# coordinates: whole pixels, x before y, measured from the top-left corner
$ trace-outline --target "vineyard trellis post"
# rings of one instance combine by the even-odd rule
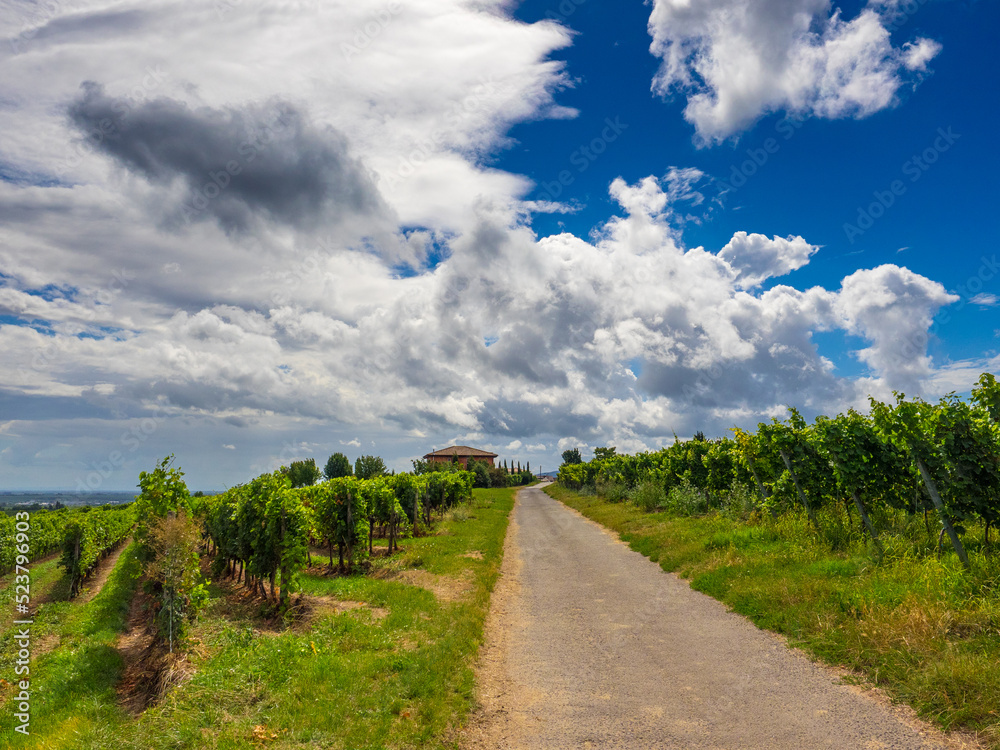
[[[819,532],[820,528],[811,505],[802,489],[790,458],[786,451],[780,449],[779,454],[786,466],[793,481],[798,497],[805,508],[809,519],[816,530]]]
[[[956,531],[951,523],[934,480],[930,475],[925,464],[921,458],[916,457],[916,464],[929,495],[939,514],[943,528],[949,537],[953,547],[964,567],[970,568],[970,562],[966,551]]]

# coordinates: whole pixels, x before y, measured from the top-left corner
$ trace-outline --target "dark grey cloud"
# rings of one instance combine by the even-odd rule
[[[537,439],[541,436],[552,435],[560,437],[572,435],[582,439],[592,438],[600,434],[598,418],[595,414],[574,412],[566,408],[547,406],[508,399],[494,399],[487,401],[475,414],[483,432],[493,437],[506,440],[515,439],[528,440]]]
[[[274,100],[263,106],[193,109],[175,99],[165,98],[139,102],[107,95],[100,84],[86,82],[68,110],[71,122],[95,149],[113,158],[119,165],[155,184],[167,186],[179,181],[186,187],[186,195],[175,217],[181,221],[216,220],[228,232],[245,232],[255,225],[259,216],[299,229],[310,230],[347,220],[385,215],[386,210],[374,182],[358,159],[351,156],[345,137],[333,128],[316,129],[299,109],[289,102]]]
[[[112,412],[108,409],[77,397],[26,394],[14,391],[0,390],[0,421],[15,420],[51,420],[97,418],[111,418]]]
[[[9,39],[10,47],[16,54],[21,52],[31,43],[58,41],[64,43],[90,43],[95,39],[109,40],[113,38],[132,34],[157,21],[160,14],[149,10],[129,9],[76,13],[51,19],[31,28],[27,28],[17,36]],[[41,12],[51,11],[51,7],[42,7]]]
[[[523,324],[514,327],[489,348],[490,362],[495,372],[504,374],[512,378],[519,378],[536,385],[567,387],[569,383],[566,372],[559,368],[552,360],[552,342],[538,332]]]
[[[333,423],[337,420],[340,407],[339,399],[333,394],[324,402],[307,401],[295,396],[275,393],[262,386],[261,381],[242,374],[225,383],[205,382],[192,379],[182,381],[134,382],[125,384],[117,389],[115,396],[121,403],[132,402],[138,404],[149,403],[155,399],[170,407],[190,411],[211,412],[217,413],[229,410],[253,409],[262,414],[273,413],[329,420]],[[251,423],[229,422],[235,426],[246,426]]]

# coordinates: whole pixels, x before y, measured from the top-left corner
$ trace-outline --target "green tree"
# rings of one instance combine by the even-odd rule
[[[365,480],[384,475],[388,472],[381,457],[376,456],[362,455],[357,458],[355,463],[354,472],[355,476],[360,479]]]
[[[470,459],[468,463],[467,470],[473,473],[475,477],[473,486],[479,488],[487,488],[491,487],[491,473],[489,465],[485,462],[474,459]]]
[[[305,460],[293,461],[287,469],[282,469],[283,473],[287,474],[293,488],[310,486],[316,483],[321,477],[321,473],[315,463],[315,459],[310,458]]]
[[[488,486],[496,488],[510,486],[515,483],[514,475],[498,467],[490,468],[486,467],[490,482]]]
[[[581,464],[583,463],[579,448],[574,448],[563,451],[562,456],[563,464]]]
[[[341,477],[352,476],[352,468],[349,459],[342,452],[337,452],[330,456],[324,468],[324,474],[327,480]]]
[[[616,447],[598,447],[594,449],[594,460],[603,461],[611,458],[616,455]]]

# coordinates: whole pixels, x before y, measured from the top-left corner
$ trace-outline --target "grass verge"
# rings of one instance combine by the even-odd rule
[[[159,703],[135,718],[121,708],[115,690],[124,666],[115,644],[126,623],[138,571],[134,558],[126,551],[102,592],[92,601],[64,615],[58,626],[59,646],[38,658],[32,669],[32,735],[27,739],[13,733],[9,701],[0,708],[0,746],[19,748],[208,748],[452,748],[451,730],[461,724],[474,705],[473,663],[480,644],[491,591],[499,574],[504,539],[515,490],[475,490],[472,501],[449,514],[431,536],[401,540],[401,553],[377,560],[370,574],[346,576],[303,575],[301,584],[309,615],[288,625],[266,619],[257,603],[243,599],[227,583],[212,583],[210,601],[194,628],[185,678]]]
[[[794,514],[744,521],[713,514],[697,517],[679,517],[664,513],[646,513],[628,502],[610,503],[595,495],[582,495],[554,484],[544,489],[547,494],[620,534],[623,541],[661,566],[690,580],[691,587],[720,600],[761,627],[786,635],[791,643],[827,663],[849,668],[896,700],[910,703],[920,714],[945,728],[973,730],[992,748],[1000,748],[1000,560],[997,555],[975,555],[972,571],[964,571],[954,557],[916,554],[905,544],[898,545],[879,565],[860,542],[835,552],[811,531],[805,519]]]

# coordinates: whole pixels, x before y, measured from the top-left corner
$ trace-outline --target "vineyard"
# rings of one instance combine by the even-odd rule
[[[263,597],[285,605],[289,594],[296,590],[295,579],[307,562],[310,546],[328,549],[330,570],[334,568],[333,549],[337,547],[338,568],[348,573],[370,556],[376,531],[388,540],[388,552],[392,553],[398,538],[412,535],[422,523],[430,525],[432,513],[443,511],[471,497],[473,474],[465,471],[439,471],[417,476],[405,474],[367,479],[341,477],[295,489],[287,475],[280,471],[257,478],[204,501],[196,512],[202,517],[215,559],[215,572],[229,574]]]
[[[173,649],[173,643],[197,613],[205,591],[199,572],[201,550],[213,556],[213,573],[235,578],[254,593],[283,607],[296,588],[296,579],[311,557],[310,548],[328,549],[330,570],[334,570],[334,548],[338,555],[337,569],[348,574],[373,553],[373,540],[377,535],[388,540],[388,555],[397,548],[399,539],[414,536],[422,526],[429,527],[434,516],[471,497],[475,473],[452,467],[420,474],[379,475],[368,479],[347,476],[294,488],[293,475],[286,467],[215,496],[192,498],[178,469],[172,467],[172,457],[167,457],[151,472],[140,473],[140,494],[133,504],[32,512],[29,537],[12,516],[0,515],[0,575],[61,549],[59,564],[68,576],[71,599],[97,565],[134,532],[139,559],[152,588],[163,594],[154,613]]]
[[[84,507],[68,515],[62,536],[62,553],[60,564],[71,579],[71,597],[79,593],[81,584],[97,564],[128,537],[135,523],[135,510],[133,504],[123,507],[111,506],[93,509]],[[32,522],[33,531],[35,519],[33,515]]]
[[[51,557],[32,564],[32,638],[45,643],[33,656],[33,732],[39,742],[59,745],[69,731],[75,747],[203,747],[210,735],[226,746],[251,746],[264,739],[274,746],[296,747],[325,736],[324,746],[414,745],[440,734],[470,707],[469,661],[481,636],[489,592],[498,573],[504,532],[514,495],[505,476],[490,479],[502,488],[473,490],[477,474],[449,465],[389,475],[379,461],[364,459],[373,476],[338,476],[317,482],[313,462],[297,462],[213,496],[189,493],[182,471],[169,456],[138,478],[140,491],[131,505],[30,512],[31,558]],[[17,650],[14,628],[0,627],[0,664],[5,678]],[[0,716],[10,710],[11,683],[0,679]],[[4,551],[17,542],[16,520],[3,526]],[[22,746],[7,720],[0,729],[0,740]],[[99,564],[131,537],[132,543],[103,565]],[[422,586],[451,590],[444,600]],[[13,586],[0,587],[0,601],[13,596]],[[323,710],[306,711],[322,697]]]
[[[66,508],[55,511],[44,510],[31,512],[31,533],[26,562],[32,562],[50,554],[63,546],[65,532],[67,525],[76,513]],[[17,542],[17,523],[14,516],[0,514],[0,576],[14,569],[18,555],[18,546],[24,542]]]
[[[898,395],[895,405],[871,400],[870,416],[852,410],[832,418],[820,416],[811,425],[792,407],[789,418],[759,424],[755,433],[734,428],[735,438],[682,440],[657,452],[621,456],[606,448],[588,463],[564,463],[559,472],[559,483],[571,489],[590,488],[613,502],[629,498],[646,511],[667,509],[692,516],[713,510],[776,515],[786,512],[803,512],[816,532],[835,543],[846,533],[838,524],[843,518],[849,534],[865,534],[877,558],[885,553],[884,532],[919,520],[929,533],[934,526],[939,547],[946,540],[964,566],[969,567],[968,535],[975,526],[982,529],[976,548],[989,549],[992,533],[1000,524],[1000,388],[992,374],[983,374],[968,403],[951,394],[934,404]],[[828,508],[825,524],[819,515]]]

